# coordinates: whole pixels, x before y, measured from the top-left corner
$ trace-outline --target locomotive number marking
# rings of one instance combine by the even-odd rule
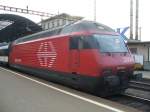
[[[21,62],[22,60],[20,58],[16,58],[15,61],[17,63]]]

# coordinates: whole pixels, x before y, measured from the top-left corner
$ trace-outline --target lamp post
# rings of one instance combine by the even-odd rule
[[[96,21],[96,0],[94,0],[94,21]]]
[[[138,29],[139,23],[139,0],[136,0],[136,14],[135,27],[135,40],[138,40],[139,36],[138,30],[139,28]]]
[[[133,39],[133,0],[130,0],[130,39],[134,40]]]

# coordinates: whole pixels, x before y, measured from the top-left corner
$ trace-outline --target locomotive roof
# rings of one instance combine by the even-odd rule
[[[61,27],[57,29],[52,30],[48,30],[40,32],[30,35],[20,38],[15,41],[15,43],[18,43],[27,41],[37,39],[46,37],[51,36],[63,34],[70,34],[74,32],[89,31],[94,31],[109,32],[115,32],[114,30],[107,26],[96,22],[83,20],[81,21],[80,21],[67,25]]]
[[[115,31],[111,28],[107,26],[100,23],[95,22],[91,21],[82,20],[80,21],[73,23],[75,24],[70,24],[66,26],[62,29],[61,34],[70,33],[74,32],[87,31],[92,31],[90,30],[94,31],[93,30],[97,31],[108,32],[113,32]]]

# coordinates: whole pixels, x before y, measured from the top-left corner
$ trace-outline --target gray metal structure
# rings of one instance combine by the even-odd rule
[[[27,5],[27,9],[20,8],[12,7],[8,6],[0,5],[0,10],[8,11],[13,12],[22,13],[34,15],[40,16],[49,17],[54,16],[54,14],[47,13],[38,11],[30,10],[29,10]]]

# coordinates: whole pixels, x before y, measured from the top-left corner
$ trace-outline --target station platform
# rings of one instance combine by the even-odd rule
[[[88,94],[72,89],[56,84],[49,82],[24,74],[17,73],[0,67],[0,112],[138,112],[138,110],[110,101],[104,99],[99,97]]]
[[[137,74],[135,73],[142,73],[143,74],[143,78],[145,78],[150,79],[150,71],[136,71],[133,73]]]

